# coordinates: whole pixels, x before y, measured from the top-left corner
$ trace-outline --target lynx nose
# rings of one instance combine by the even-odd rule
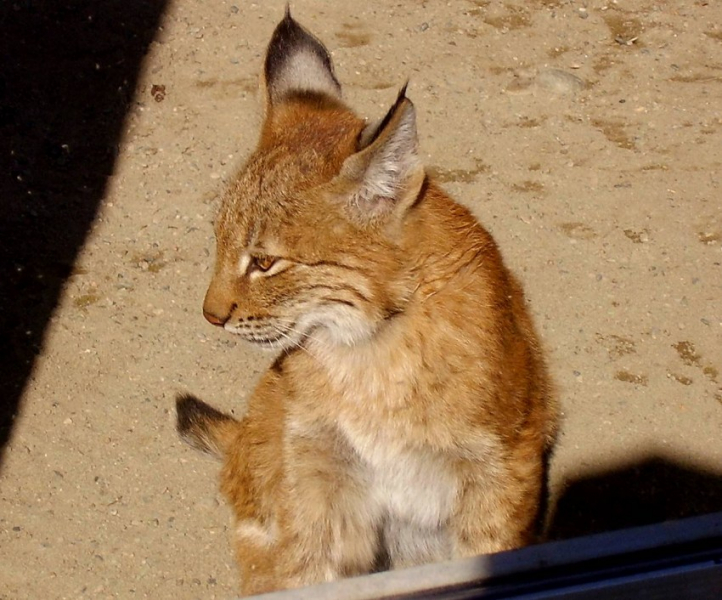
[[[219,317],[211,312],[210,312],[204,308],[203,311],[203,315],[206,320],[213,325],[219,326],[223,326],[229,317]]]
[[[214,278],[207,291],[203,304],[203,314],[206,320],[210,323],[217,326],[224,326],[231,316],[237,305],[233,302],[232,289],[222,280]]]

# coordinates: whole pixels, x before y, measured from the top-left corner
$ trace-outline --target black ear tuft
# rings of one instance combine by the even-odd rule
[[[264,70],[265,82],[269,101],[273,105],[291,92],[313,92],[326,94],[340,99],[341,87],[335,76],[330,55],[324,45],[314,36],[294,20],[287,4],[285,16],[277,26],[268,45]]]
[[[382,120],[367,127],[361,134],[358,141],[358,151],[372,144],[378,138],[380,134],[388,125],[392,118],[397,112],[402,103],[407,100],[406,93],[409,84],[408,79],[399,92],[395,102],[386,114]]]

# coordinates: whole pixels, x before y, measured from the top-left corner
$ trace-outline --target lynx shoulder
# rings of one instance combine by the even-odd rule
[[[546,459],[556,434],[558,414],[540,347],[519,284],[505,267],[496,243],[466,208],[452,200],[427,175],[419,158],[415,108],[403,89],[384,119],[370,126],[342,102],[341,89],[325,46],[287,14],[270,38],[263,71],[265,117],[257,147],[225,192],[216,222],[217,250],[214,273],[202,308],[207,321],[255,345],[279,350],[279,357],[252,394],[247,413],[238,421],[188,396],[178,400],[179,431],[186,440],[222,459],[221,487],[236,516],[234,539],[243,594],[288,588],[371,572],[382,564],[394,568],[520,547],[534,540],[544,501]]]

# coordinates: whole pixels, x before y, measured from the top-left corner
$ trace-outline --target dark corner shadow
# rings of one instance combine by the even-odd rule
[[[611,470],[593,473],[585,477],[567,483],[556,502],[551,516],[547,537],[552,540],[569,538],[639,526],[722,511],[722,470],[717,473],[701,468],[679,463],[672,459],[654,455],[640,461]]]
[[[126,111],[131,102],[142,61],[157,28],[167,0],[5,0],[0,3],[0,201],[0,421],[0,467],[25,386],[32,372],[35,357],[42,351],[44,333],[66,278],[72,274],[74,261],[92,223],[113,167]]]

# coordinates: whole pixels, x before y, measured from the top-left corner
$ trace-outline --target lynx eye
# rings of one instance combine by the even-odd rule
[[[253,256],[253,266],[259,270],[263,272],[267,272],[275,263],[277,259],[274,257],[266,255],[262,255],[258,256]]]

